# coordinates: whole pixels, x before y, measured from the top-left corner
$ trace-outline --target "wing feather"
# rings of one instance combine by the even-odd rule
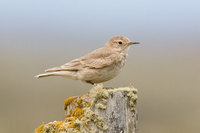
[[[110,65],[116,62],[116,60],[118,56],[116,55],[119,55],[115,53],[109,49],[101,48],[99,49],[98,49],[87,55],[82,58],[81,63],[82,64],[85,66],[92,68],[102,68]]]
[[[76,59],[74,60],[73,60],[59,67],[56,67],[45,70],[45,72],[49,72],[60,71],[78,71],[79,70],[81,65],[80,60],[81,59]]]
[[[110,65],[116,62],[117,58],[118,58],[117,54],[108,49],[100,48],[82,57],[71,61],[59,67],[56,67],[45,70],[45,72],[65,71],[77,71],[82,69],[83,68],[93,68],[91,69],[97,68],[97,69],[105,67]]]

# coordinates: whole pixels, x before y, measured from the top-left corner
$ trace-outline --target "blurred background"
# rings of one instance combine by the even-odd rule
[[[80,95],[86,93],[93,86],[77,81],[56,77],[51,77],[38,80],[34,78],[35,75],[41,73],[47,68],[61,65],[73,59],[81,56],[95,49],[103,46],[112,36],[121,35],[128,36],[131,40],[141,42],[141,45],[132,46],[129,51],[129,57],[126,65],[119,76],[112,80],[103,84],[107,86],[117,87],[129,85],[131,82],[139,91],[139,98],[137,107],[139,114],[139,124],[138,128],[140,133],[194,133],[199,132],[200,112],[200,7],[199,9],[200,2],[196,0],[168,0],[164,1],[156,0],[124,0],[126,1],[112,0],[108,1],[104,0],[99,1],[87,0],[82,1],[54,0],[19,0],[15,1],[7,0],[1,0],[0,9],[0,70],[1,74],[0,79],[0,133],[22,133],[33,132],[35,128],[44,123],[64,119],[64,112],[63,108],[65,99],[70,96]]]

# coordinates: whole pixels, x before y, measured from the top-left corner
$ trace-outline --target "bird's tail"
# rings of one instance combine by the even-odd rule
[[[49,76],[53,76],[54,75],[53,71],[52,73],[45,73],[34,76],[37,78],[45,77]]]
[[[76,79],[77,79],[77,75],[76,72],[66,71],[58,71],[54,72],[50,72],[37,75],[34,77],[39,78],[51,76],[62,76],[67,78]]]

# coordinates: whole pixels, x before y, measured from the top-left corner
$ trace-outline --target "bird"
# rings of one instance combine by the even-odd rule
[[[129,47],[130,46],[134,44],[141,44],[138,42],[132,42],[131,40],[124,36],[114,36],[102,47],[91,52],[79,58],[73,60],[65,64],[58,67],[55,67],[48,69],[45,70],[45,73],[37,75],[34,77],[39,78],[51,76],[59,76],[75,80],[80,80],[84,82],[92,84],[92,85],[100,83],[105,82],[112,79],[118,75],[125,64],[128,55],[128,51]]]

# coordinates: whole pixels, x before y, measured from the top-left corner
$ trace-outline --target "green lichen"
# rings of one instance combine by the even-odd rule
[[[90,96],[94,98],[93,103],[94,101],[94,104],[98,102],[100,100],[104,100],[108,98],[109,96],[109,94],[107,90],[103,88],[103,85],[101,84],[97,84],[95,85],[94,86],[92,90],[91,88],[89,95],[90,93]]]
[[[127,95],[129,99],[129,103],[130,109],[132,112],[135,112],[135,108],[137,97],[138,99],[137,95],[130,91],[130,93],[129,91]]]
[[[82,96],[70,97],[64,101],[65,104],[64,109],[65,109],[67,113],[64,121],[60,122],[61,121],[55,121],[39,127],[35,130],[35,133],[86,133],[90,132],[91,133],[93,132],[90,126],[93,124],[98,128],[102,130],[107,130],[107,126],[104,122],[102,118],[96,113],[92,111],[91,107],[95,106],[95,104],[103,99],[102,101],[104,104],[107,98],[108,98],[109,94],[102,89],[103,87],[99,85],[96,85],[92,91],[88,94]],[[105,109],[107,107],[104,105],[99,104],[101,103],[96,104],[100,107],[97,108]],[[96,93],[94,92],[97,91]]]
[[[133,112],[135,112],[135,107],[138,96],[137,95],[137,89],[135,89],[131,84],[130,86],[121,88],[112,89],[108,90],[109,94],[116,92],[125,92],[125,95],[128,97],[129,101],[130,110]]]
[[[121,88],[110,89],[109,88],[108,93],[121,92],[131,92],[135,94],[137,94],[137,88],[136,90],[133,86],[130,86]]]
[[[106,125],[101,117],[90,109],[89,108],[85,108],[85,115],[87,119],[86,122],[87,123],[93,122],[99,129],[106,130],[108,129],[107,125]]]
[[[96,108],[105,110],[106,109],[106,105],[99,103],[95,104],[95,106]]]
[[[94,105],[96,108],[105,110],[106,109],[106,105],[108,97],[109,97],[109,93],[108,90],[103,88],[103,84],[98,84],[94,85],[93,89],[91,89],[89,95],[90,93],[91,98],[93,98],[92,105]]]

